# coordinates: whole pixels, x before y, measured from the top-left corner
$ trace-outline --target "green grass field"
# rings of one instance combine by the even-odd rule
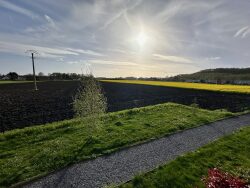
[[[6,80],[8,81],[2,80],[0,80],[0,84],[7,84],[20,83],[29,83],[34,81],[12,81]]]
[[[102,118],[103,122],[97,131],[94,132],[92,137],[89,137],[89,133],[86,128],[86,121],[76,119],[53,123],[42,126],[37,126],[13,130],[0,134],[0,186],[8,186],[12,184],[27,180],[35,176],[39,176],[73,163],[117,150],[117,149],[169,134],[185,129],[201,125],[233,115],[231,112],[210,111],[172,103],[167,103],[158,105],[117,112],[113,113],[109,113]]]
[[[148,85],[159,86],[173,87],[180,88],[184,88],[193,89],[206,90],[224,92],[228,92],[245,93],[250,94],[250,86],[236,85],[227,85],[211,84],[195,83],[179,82],[175,82],[157,81],[151,81],[133,80],[102,80],[100,81],[107,82],[121,83],[138,84]]]
[[[196,151],[177,158],[177,159],[164,166],[158,168],[151,172],[136,177],[130,182],[119,187],[122,188],[164,188],[168,187],[175,188],[184,188],[205,187],[201,180],[202,177],[207,176],[207,169],[216,167],[237,177],[240,177],[250,183],[250,127],[247,127],[231,135],[223,138],[222,138],[206,146],[201,148]]]

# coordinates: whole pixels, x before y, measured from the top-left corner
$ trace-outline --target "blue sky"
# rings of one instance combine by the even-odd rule
[[[33,49],[40,53],[36,60],[37,72],[51,73],[56,72],[74,72],[79,73],[91,70],[95,76],[117,77],[122,76],[157,76],[161,77],[194,72],[202,69],[222,67],[249,67],[250,63],[250,0],[244,0],[135,0],[27,0],[0,0],[0,73],[7,73],[12,70],[22,74],[32,73],[31,60],[25,51]]]

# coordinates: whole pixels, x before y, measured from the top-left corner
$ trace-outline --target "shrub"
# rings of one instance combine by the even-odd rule
[[[76,95],[73,103],[73,107],[75,112],[75,116],[79,118],[86,118],[83,120],[87,121],[87,125],[92,128],[96,126],[100,120],[100,117],[106,112],[107,106],[107,101],[105,96],[103,95],[100,84],[98,82],[92,75],[90,75],[82,78],[81,82],[81,86]]]
[[[17,80],[18,78],[18,74],[15,72],[9,72],[7,75],[7,77],[11,80]]]
[[[233,176],[216,168],[214,168],[208,170],[208,177],[202,179],[205,184],[206,187],[209,188],[248,188],[248,187],[247,183],[243,180]]]

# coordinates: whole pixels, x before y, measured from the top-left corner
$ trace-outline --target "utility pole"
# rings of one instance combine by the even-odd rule
[[[35,71],[34,58],[34,52],[31,53],[32,57],[32,60],[33,72],[34,83],[34,87],[35,91],[39,90],[37,89],[36,76]]]
[[[29,50],[25,52],[27,53],[31,53],[32,64],[33,72],[33,76],[34,86],[34,90],[37,91],[38,90],[37,86],[36,75],[35,70],[35,66],[34,59],[35,59],[34,55],[37,54],[38,56],[39,53],[37,51],[33,50]]]

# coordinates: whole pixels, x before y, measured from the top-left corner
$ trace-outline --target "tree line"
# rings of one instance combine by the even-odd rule
[[[216,69],[208,69],[204,70],[191,74],[182,74],[172,77],[168,78],[168,80],[173,81],[184,81],[191,80],[199,82],[205,82],[214,81],[226,83],[233,83],[239,81],[250,81],[250,68],[241,68],[243,69],[237,68],[220,68]]]
[[[36,75],[36,79],[39,80],[77,80],[81,78],[82,76],[81,74],[71,73],[61,73],[57,72],[46,75],[44,73],[40,72]],[[0,74],[0,79],[5,80],[33,80],[33,76],[32,74],[20,75],[18,73],[14,72],[9,72],[8,74],[4,75],[5,74]]]
[[[103,77],[98,79],[103,79],[126,80],[139,80],[162,81],[168,81],[191,82],[211,83],[234,84],[249,84],[250,82],[250,68],[219,68],[215,69],[208,69],[200,71],[195,73],[189,74],[181,74],[176,76],[168,77],[167,76],[162,78],[158,77],[127,77],[107,78]],[[81,74],[71,73],[62,73],[56,72],[46,75],[41,72],[36,76],[37,80],[80,80],[82,76]],[[23,75],[19,75],[15,72],[10,72],[9,74],[3,75],[0,74],[0,79],[4,79],[15,80],[19,79],[22,80],[33,80],[33,75],[31,74]]]

